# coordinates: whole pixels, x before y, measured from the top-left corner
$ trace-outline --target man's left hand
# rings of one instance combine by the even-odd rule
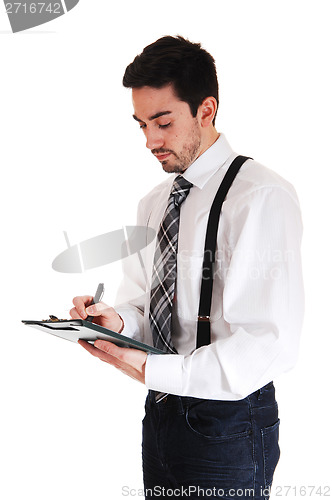
[[[78,343],[94,356],[99,358],[99,359],[112,365],[127,375],[144,384],[145,382],[145,367],[147,356],[146,352],[136,349],[119,347],[108,341],[96,340],[93,345],[83,340],[79,340]]]

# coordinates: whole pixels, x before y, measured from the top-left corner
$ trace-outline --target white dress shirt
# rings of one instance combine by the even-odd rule
[[[162,392],[208,399],[233,400],[242,399],[292,367],[297,359],[304,304],[300,249],[302,233],[302,221],[297,195],[292,185],[272,171],[252,160],[248,160],[241,168],[223,205],[218,232],[211,313],[211,344],[196,350],[197,317],[199,303],[203,256],[207,222],[211,205],[220,184],[230,164],[236,156],[221,133],[218,140],[185,171],[184,177],[193,184],[188,196],[181,206],[177,264],[177,278],[172,318],[173,326],[172,339],[178,354],[148,355],[145,374],[147,388]],[[156,239],[140,253],[124,260],[124,278],[118,294],[116,309],[123,319],[125,326],[123,334],[153,345],[149,320],[150,287]],[[154,188],[138,205],[138,225],[152,228],[157,232],[164,212],[175,175]]]

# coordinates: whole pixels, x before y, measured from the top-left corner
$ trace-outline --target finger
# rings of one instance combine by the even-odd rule
[[[92,354],[93,350],[95,349],[93,345],[86,341],[79,339],[78,342],[78,344],[82,346],[84,348],[89,352]]]
[[[122,348],[109,341],[104,341],[99,339],[94,342],[94,346],[100,350],[115,357],[119,359],[123,358],[123,351],[128,350],[130,349],[126,348]]]
[[[136,365],[137,363],[141,364],[146,360],[147,354],[143,351],[136,349],[120,347],[111,342],[101,340],[97,340],[93,343],[95,347],[103,351],[109,355],[118,359],[121,363],[125,363],[129,365]]]
[[[88,316],[87,315],[85,308],[92,303],[94,297],[90,296],[76,296],[78,297],[74,297],[73,302],[74,305],[76,310],[79,315],[79,317],[84,319]]]
[[[88,342],[84,340],[79,339],[78,342],[78,344],[85,348],[87,351],[94,355],[96,355],[96,351],[100,350],[89,342]]]
[[[98,347],[93,346],[82,340],[77,341],[81,345],[93,355],[102,361],[106,362],[132,378],[139,381],[144,384],[145,382],[144,368],[146,360],[147,354],[143,351],[127,348],[121,348],[110,342],[97,340],[95,343]],[[105,351],[101,350],[101,346]]]
[[[77,308],[72,308],[69,312],[70,315],[72,319],[82,319],[80,315],[78,313],[76,309]]]
[[[97,348],[93,345],[86,341],[82,340],[78,340],[78,344],[79,344],[86,350],[95,357],[99,358],[99,359],[108,363],[118,368],[118,364],[119,364],[118,360],[112,356]]]
[[[114,315],[114,309],[106,304],[102,302],[93,305],[91,305],[86,308],[86,312],[90,315],[95,316],[102,316],[108,319],[110,319],[115,316]]]

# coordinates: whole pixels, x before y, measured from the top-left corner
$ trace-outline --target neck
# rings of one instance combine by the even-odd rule
[[[208,131],[206,137],[202,138],[201,147],[198,157],[200,156],[212,146],[217,140],[220,136],[220,135],[214,127],[212,127],[212,129]]]

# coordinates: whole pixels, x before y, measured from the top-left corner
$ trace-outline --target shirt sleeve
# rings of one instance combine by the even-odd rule
[[[257,188],[243,198],[228,215],[230,231],[229,238],[230,252],[222,295],[223,318],[228,327],[229,335],[196,350],[191,355],[148,355],[146,369],[146,384],[149,389],[186,396],[213,399],[235,400],[243,398],[294,366],[298,355],[299,341],[303,318],[304,300],[300,250],[302,234],[302,221],[296,193],[278,186]]]

